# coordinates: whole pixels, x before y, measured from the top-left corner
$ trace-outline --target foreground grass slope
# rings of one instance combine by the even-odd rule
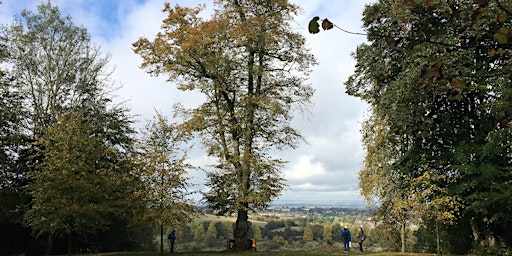
[[[346,255],[343,251],[337,250],[330,250],[322,248],[323,249],[314,249],[306,251],[286,251],[264,252],[197,252],[182,252],[171,254],[167,252],[163,254],[167,256],[175,255],[198,256],[265,256],[303,256]],[[358,252],[352,252],[348,255],[382,256],[432,256],[435,254],[427,254],[409,253],[403,254],[395,252],[377,253],[368,253],[362,254]],[[92,254],[92,256],[159,256],[162,254],[156,253],[144,253],[114,253]]]

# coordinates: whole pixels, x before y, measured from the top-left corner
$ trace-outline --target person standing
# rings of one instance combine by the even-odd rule
[[[175,230],[173,230],[169,233],[168,238],[170,245],[170,252],[173,253],[174,251],[174,245],[176,237]]]
[[[358,238],[359,248],[360,252],[363,253],[363,247],[362,245],[363,243],[366,239],[366,235],[363,229],[361,224],[360,229],[358,234]]]
[[[343,242],[344,246],[344,251],[345,253],[349,253],[350,249],[351,235],[349,230],[347,226],[345,226],[341,232],[341,238]]]

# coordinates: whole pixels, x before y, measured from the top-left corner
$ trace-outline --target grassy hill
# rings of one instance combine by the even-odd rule
[[[337,250],[332,250],[328,248],[316,248],[311,250],[305,251],[286,251],[264,252],[232,252],[234,253],[226,252],[181,252],[172,254],[168,253],[163,254],[167,256],[174,255],[199,256],[305,256],[344,255],[348,254],[343,254],[343,251]],[[432,256],[435,254],[427,254],[409,253],[403,254],[394,252],[384,253],[375,253],[361,254],[358,252],[351,252],[349,255],[382,256]],[[114,253],[92,254],[88,255],[95,256],[160,256],[159,253],[142,253]]]

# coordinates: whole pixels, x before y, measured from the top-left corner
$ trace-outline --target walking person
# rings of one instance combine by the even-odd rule
[[[175,230],[173,230],[169,233],[168,238],[170,245],[170,252],[173,253],[174,251],[174,245],[176,237]]]
[[[349,253],[350,251],[351,235],[349,230],[347,226],[345,226],[341,232],[341,238],[343,242],[344,246],[344,251],[345,253]]]
[[[362,245],[363,243],[366,239],[366,235],[363,229],[361,224],[360,229],[358,235],[358,237],[359,249],[361,253],[365,252],[363,251],[363,247]]]

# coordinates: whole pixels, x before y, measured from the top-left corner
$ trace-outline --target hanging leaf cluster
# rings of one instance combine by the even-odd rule
[[[320,25],[318,23],[320,19],[318,16],[316,16],[309,22],[309,26],[308,26],[310,34],[315,34],[320,32],[320,28],[319,30]],[[334,26],[334,24],[330,21],[327,19],[323,19],[321,25],[322,29],[325,30],[329,30],[333,28]]]

